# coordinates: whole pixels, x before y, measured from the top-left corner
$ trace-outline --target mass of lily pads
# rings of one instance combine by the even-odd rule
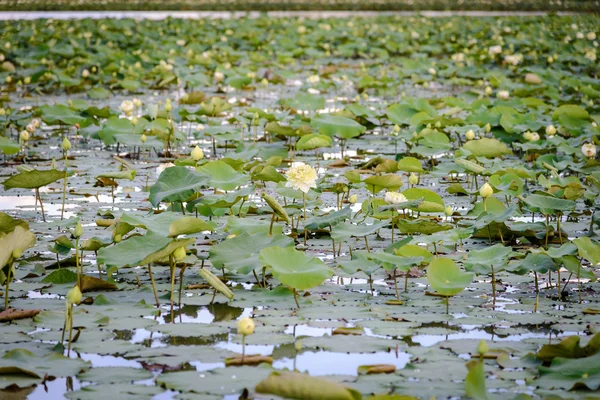
[[[577,15],[533,17],[398,17],[305,18],[277,17],[153,21],[124,19],[0,21],[0,184],[0,281],[4,311],[0,313],[0,396],[88,399],[105,398],[301,399],[512,398],[585,398],[600,389],[600,241],[600,164],[596,149],[600,144],[599,17]]]

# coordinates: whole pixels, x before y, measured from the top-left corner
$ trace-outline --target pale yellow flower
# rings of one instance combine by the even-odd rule
[[[302,163],[298,163],[290,167],[286,173],[287,182],[285,187],[291,187],[297,190],[301,190],[303,193],[307,193],[312,188],[316,188],[317,173],[315,169],[309,165]]]
[[[386,192],[384,199],[388,204],[397,204],[402,203],[407,201],[407,199],[402,193],[396,192]]]

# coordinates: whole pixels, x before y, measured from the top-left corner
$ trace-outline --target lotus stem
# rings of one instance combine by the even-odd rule
[[[397,300],[400,300],[399,295],[398,287],[397,282],[396,268],[394,268],[393,271],[393,277],[395,289],[395,292]]]
[[[69,319],[68,317],[69,322],[69,333],[68,346],[67,357],[70,357],[70,353],[72,340],[73,326],[73,306],[70,302],[68,307]]]
[[[557,215],[557,229],[559,237],[560,244],[562,245],[563,243],[561,229],[560,224],[562,215],[559,212]]]
[[[367,237],[367,235],[365,235],[364,238],[365,243],[367,251],[370,253],[371,252],[370,249]]]
[[[246,335],[242,335],[242,353],[241,362],[242,366],[244,364],[245,352],[245,341]]]
[[[405,274],[405,279],[404,292],[407,293],[408,291],[408,271],[406,271]]]
[[[9,266],[8,272],[6,277],[6,281],[5,300],[5,311],[8,310],[9,306],[9,289],[11,277],[12,269],[12,262]]]
[[[273,226],[275,219],[275,212],[273,212],[272,215],[270,222],[269,231],[269,236],[272,236],[272,232]],[[306,245],[306,242],[305,243]]]
[[[446,312],[446,314],[449,314],[449,296],[445,296]]]
[[[152,265],[148,264],[148,270],[152,286],[157,308],[160,308],[160,304],[157,291],[156,284],[153,275],[152,271],[151,266]]]
[[[581,284],[580,280],[580,276],[581,260],[579,260],[577,272],[578,283],[578,287],[579,303],[580,304],[582,303]]]
[[[392,208],[391,213],[392,216],[391,221],[391,225],[392,230],[391,235],[391,242],[394,243],[394,231],[395,227],[394,220],[394,211]]]
[[[557,287],[558,301],[561,301],[562,297],[561,286],[561,281],[560,268],[560,264],[557,271]]]
[[[80,238],[78,237],[76,238],[75,247],[75,256],[76,266],[78,277],[78,284],[79,288],[82,288],[82,266],[80,265],[79,252],[78,253],[79,247],[79,242]]]
[[[306,219],[306,195],[303,191],[302,193],[303,205],[303,212],[304,232],[304,246],[306,246],[307,242],[307,238]]]
[[[61,220],[65,219],[64,218],[64,213],[66,198],[67,182],[68,170],[67,172],[68,166],[68,151],[65,151],[65,173],[63,183],[63,196],[62,201],[61,216]]]
[[[495,270],[493,264],[491,266],[492,278],[492,282],[493,300],[493,309],[495,309],[496,303],[496,283]]]
[[[294,299],[296,304],[299,309],[300,307],[300,306],[298,302],[297,296],[298,296],[297,292],[295,288],[291,289],[293,290]]]
[[[169,257],[170,268],[171,282],[171,293],[170,297],[171,307],[170,311],[171,313],[171,322],[175,324],[174,315],[174,291],[175,271],[175,267],[174,258],[172,254]]]
[[[40,206],[42,214],[43,220],[43,222],[46,222],[46,220],[43,205],[41,198],[40,191],[39,193],[39,188],[36,188],[35,190],[37,199],[38,199]]]
[[[546,219],[546,231],[545,242],[545,246],[546,250],[548,249],[549,231],[549,215],[547,214],[545,215]]]

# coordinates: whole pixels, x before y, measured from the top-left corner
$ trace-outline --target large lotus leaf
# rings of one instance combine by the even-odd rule
[[[394,124],[401,125],[409,125],[418,124],[418,119],[430,119],[436,116],[436,110],[428,103],[427,99],[421,98],[417,98],[415,99],[407,99],[403,104],[393,104],[388,107],[386,111],[387,116]],[[415,118],[416,114],[420,117]]]
[[[591,240],[589,237],[583,236],[573,240],[573,242],[577,247],[579,256],[587,260],[592,264],[596,265],[600,263],[600,244]]]
[[[219,208],[229,208],[254,192],[254,186],[248,186],[238,191],[225,193],[213,194],[205,194],[202,196],[187,203],[186,208],[190,211],[197,207],[208,206],[214,209]]]
[[[331,236],[336,242],[342,242],[352,237],[361,237],[369,235],[374,233],[385,226],[386,226],[387,222],[375,223],[370,225],[364,224],[354,224],[350,222],[343,222],[335,226],[332,231]]]
[[[362,251],[360,252],[356,252],[352,255],[359,259],[364,259],[371,260],[379,264],[381,264],[384,269],[391,271],[395,269],[398,269],[402,271],[408,271],[412,266],[419,265],[423,261],[423,257],[406,257],[384,252],[372,252]]]
[[[434,192],[428,189],[420,188],[409,188],[401,193],[409,200],[414,200],[423,199],[423,202],[415,208],[416,211],[423,212],[444,212],[444,202],[441,196]]]
[[[542,213],[547,215],[552,214],[556,212],[561,212],[573,210],[575,208],[576,202],[572,200],[560,199],[552,196],[548,196],[536,194],[531,194],[523,199],[524,203],[529,207],[534,210],[538,210]]]
[[[516,205],[511,205],[511,206],[498,213],[492,211],[492,207],[488,207],[488,211],[484,211],[478,216],[476,220],[471,222],[471,226],[472,226],[478,229],[481,229],[493,223],[502,223],[508,221],[512,217],[520,214]],[[487,201],[489,203],[496,204],[497,199],[493,198],[488,198]]]
[[[12,254],[14,250],[19,250],[23,252],[35,244],[36,238],[30,230],[27,224],[24,225],[14,225],[11,231],[7,232],[4,232],[4,226],[0,232],[0,269],[11,262],[13,258]]]
[[[321,134],[315,133],[311,133],[313,134],[304,135],[297,141],[295,146],[297,150],[312,150],[325,147],[330,147],[332,143],[331,137]]]
[[[247,233],[252,234],[261,232],[264,233],[269,233],[270,227],[270,220],[262,220],[251,218],[238,218],[231,216],[228,220],[226,230],[231,234],[239,235],[243,233]],[[281,235],[283,232],[283,224],[274,223],[272,227],[272,235]]]
[[[122,134],[132,134],[134,131],[134,126],[130,120],[126,118],[110,117],[104,124],[101,129],[98,133],[99,138],[103,141],[105,145],[111,145],[115,143],[115,135]]]
[[[468,151],[469,154],[478,157],[494,158],[506,154],[511,154],[511,150],[502,142],[496,139],[492,138],[482,138],[478,140],[472,140],[465,143],[462,148]]]
[[[8,138],[3,136],[0,136],[0,151],[5,154],[10,155],[18,153],[21,147],[19,143],[14,142]]]
[[[289,224],[291,221],[289,216],[287,212],[279,202],[273,197],[263,192],[261,196],[269,206],[278,217],[283,220]]]
[[[422,234],[427,235],[438,232],[453,229],[452,225],[438,223],[437,221],[426,219],[419,219],[411,221],[404,219],[399,219],[396,224],[401,233],[406,234],[411,234],[418,233]]]
[[[136,174],[136,170],[128,170],[126,171],[107,172],[97,175],[97,178],[122,179],[126,179],[131,181],[135,179]]]
[[[240,186],[244,185],[249,182],[249,176],[240,173],[224,161],[219,160],[217,161],[212,161],[197,168],[197,171],[203,174],[210,176],[210,186],[216,188],[227,190],[233,190]]]
[[[91,366],[91,363],[78,359],[68,358],[58,353],[53,352],[41,357],[26,349],[16,348],[5,353],[0,360],[0,375],[26,375],[35,378],[43,379],[44,378],[70,376],[74,375],[83,369]]]
[[[245,233],[230,239],[223,241],[218,244],[211,247],[209,251],[209,259],[215,268],[220,268],[224,267],[229,271],[244,275],[261,266],[259,259],[259,254],[262,249],[275,246],[282,247],[292,246],[295,242],[290,237],[282,235],[269,236],[268,234],[260,232],[252,234]]]
[[[416,157],[407,156],[402,158],[402,159],[398,161],[397,166],[398,170],[408,172],[421,173],[425,172],[420,162]]]
[[[312,217],[307,220],[305,225],[306,229],[310,230],[325,229],[323,228],[333,227],[351,217],[351,210],[348,206],[337,211],[333,211],[321,216]]]
[[[135,236],[122,241],[114,246],[104,247],[98,251],[97,262],[101,265],[121,267],[132,266],[143,266],[160,260],[170,255],[176,248],[187,246],[196,240],[192,238],[188,239],[174,240],[151,231],[144,236]]]
[[[402,185],[402,180],[400,176],[395,174],[387,174],[385,175],[379,175],[371,176],[365,179],[364,182],[367,186],[368,189],[374,193],[377,193],[384,189],[390,190],[391,191],[399,189]]]
[[[560,388],[569,390],[582,389],[597,390],[600,386],[600,352],[590,357],[574,359],[555,357],[549,367],[540,366],[538,367],[540,378],[534,382],[539,386],[545,388],[556,389]]]
[[[24,171],[12,176],[2,183],[6,190],[13,188],[33,189],[42,187],[59,180],[65,178],[65,175],[72,175],[72,172],[59,171],[55,169],[47,170],[40,170],[34,169],[32,170]]]
[[[564,339],[559,344],[544,344],[537,354],[537,358],[545,362],[551,362],[555,357],[568,358],[583,358],[591,356],[599,352],[600,350],[600,333],[596,333],[589,341],[586,346],[582,347],[580,345],[580,336],[570,336]]]
[[[311,125],[321,133],[330,136],[336,136],[345,139],[356,137],[363,133],[367,129],[365,127],[354,120],[353,119],[341,116],[336,116],[328,114],[321,114],[314,117],[311,121]]]
[[[341,269],[346,273],[350,275],[354,274],[360,271],[370,277],[375,271],[382,267],[380,264],[367,259],[359,258],[361,259],[347,260],[342,260],[338,259],[338,264]]]
[[[558,266],[553,258],[543,253],[533,254],[535,253],[529,253],[522,261],[520,264],[520,268],[525,271],[532,271],[540,273],[545,273],[549,271],[556,271],[558,268]]]
[[[280,397],[303,400],[360,400],[362,397],[358,391],[344,386],[338,383],[330,381],[324,378],[312,377],[308,375],[296,372],[280,371],[275,371],[265,379],[258,383],[255,389],[257,393],[272,394]]]
[[[158,180],[150,189],[149,200],[154,207],[159,205],[161,201],[168,202],[182,202],[186,200],[202,187],[208,184],[210,177],[195,172],[185,167],[174,166],[165,169],[160,175]]]
[[[550,247],[545,251],[550,257],[555,258],[560,258],[569,255],[573,255],[578,252],[578,248],[574,243],[570,242],[565,242],[562,246],[558,247]]]
[[[38,108],[38,110],[41,114],[42,119],[46,124],[51,125],[60,125],[58,124],[74,125],[78,123],[82,124],[86,119],[65,105],[58,104],[56,105],[43,105]]]
[[[211,231],[216,228],[216,224],[212,222],[208,222],[198,218],[192,217],[182,217],[182,214],[171,212],[165,212],[158,214],[125,213],[120,217],[119,222],[128,224],[134,227],[143,228],[149,231],[152,231],[163,236],[175,237],[179,235],[196,233],[204,231]]]
[[[557,120],[564,116],[576,119],[589,119],[589,113],[585,109],[578,105],[570,104],[564,104],[559,107],[553,112],[552,117],[553,119]]]
[[[515,197],[519,195],[523,192],[523,188],[524,184],[522,179],[517,175],[513,173],[508,173],[501,175],[495,174],[490,177],[488,183],[496,189],[495,192],[501,192],[509,195]]]
[[[268,375],[271,369],[251,366],[242,366],[233,368],[221,368],[209,371],[205,371],[201,372],[193,370],[187,370],[163,373],[156,377],[157,384],[164,388],[178,391],[185,393],[181,396],[188,398],[209,399],[219,399],[228,398],[234,395],[237,399],[245,388],[250,388]],[[206,394],[214,395],[216,397],[210,397]],[[185,392],[190,392],[186,397]]]
[[[486,270],[489,270],[491,265],[497,267],[505,264],[512,252],[512,247],[506,247],[501,244],[496,244],[496,245],[478,250],[471,250],[465,263],[465,267],[470,270],[477,266],[482,267]]]
[[[218,126],[211,126],[206,128],[199,132],[205,136],[211,136],[220,141],[229,140],[241,140],[241,134],[239,129],[232,125],[220,125]]]
[[[453,296],[463,291],[473,280],[473,274],[461,271],[454,261],[448,258],[434,258],[427,268],[427,279],[432,288],[438,293],[443,296]]]
[[[406,244],[398,248],[394,249],[394,251],[397,255],[405,257],[420,257],[423,259],[423,263],[429,263],[433,259],[433,255],[428,250],[423,247],[417,245],[411,244]]]
[[[292,127],[283,125],[279,122],[275,121],[271,121],[266,124],[264,129],[268,132],[273,133],[276,135],[291,136],[297,136],[296,130]],[[331,139],[327,137],[329,140]]]
[[[326,264],[317,258],[307,256],[304,252],[298,251],[294,248],[290,246],[285,248],[279,247],[270,247],[262,249],[259,256],[260,261],[263,266],[271,268],[274,277],[279,280],[282,284],[289,286],[297,290],[305,290],[310,289],[321,284],[327,279],[331,277],[333,273]]]

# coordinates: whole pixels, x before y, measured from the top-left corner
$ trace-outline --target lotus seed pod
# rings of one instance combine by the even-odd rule
[[[240,319],[237,324],[237,329],[238,333],[243,335],[245,336],[253,334],[255,329],[255,324],[252,318],[248,317],[247,317]]]
[[[484,198],[487,198],[492,196],[494,192],[492,187],[487,183],[486,183],[481,187],[480,191],[480,195]]]
[[[197,146],[192,150],[191,155],[191,156],[194,161],[198,161],[204,158],[204,155],[202,149],[198,146]]]
[[[184,247],[178,247],[173,253],[173,257],[174,257],[176,261],[180,261],[184,259],[186,256],[186,252]]]
[[[66,296],[67,302],[70,304],[78,304],[81,302],[82,298],[82,293],[79,287],[80,286],[75,286],[71,289],[70,289]]]
[[[62,147],[63,151],[69,151],[72,147],[70,142],[68,138],[66,136],[62,142]]]

